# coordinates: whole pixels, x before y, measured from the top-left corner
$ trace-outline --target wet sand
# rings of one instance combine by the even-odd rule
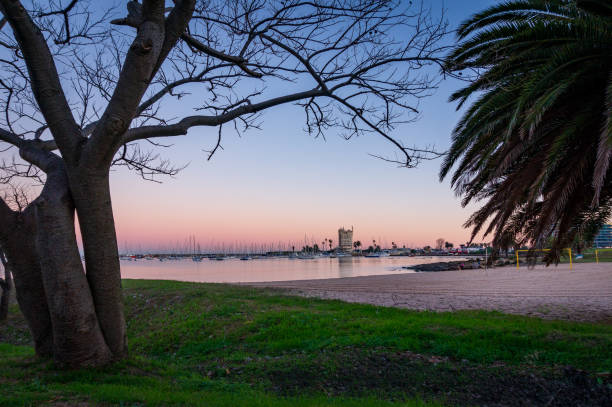
[[[572,271],[567,264],[551,267],[538,266],[532,270],[522,266],[519,270],[511,266],[492,269],[396,274],[317,280],[247,283],[252,286],[281,288],[298,295],[419,310],[448,311],[470,309],[496,310],[507,313],[535,316],[542,318],[612,323],[612,263],[595,264],[575,264]]]

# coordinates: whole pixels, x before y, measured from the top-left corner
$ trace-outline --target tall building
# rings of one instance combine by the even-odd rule
[[[353,249],[353,227],[349,230],[343,227],[338,230],[338,240],[339,244],[338,246],[341,251],[346,252],[351,252]]]
[[[604,224],[596,236],[592,245],[596,248],[605,248],[612,247],[612,224]]]

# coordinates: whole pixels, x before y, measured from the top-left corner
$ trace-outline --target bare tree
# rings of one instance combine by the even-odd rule
[[[445,239],[443,238],[438,238],[437,240],[436,238],[435,246],[436,250],[442,250],[442,247],[443,249],[445,243]]]
[[[0,0],[0,10],[4,16],[0,23],[0,90],[5,96],[0,102],[0,148],[12,150],[15,156],[2,162],[1,183],[26,178],[42,186],[39,196],[24,208],[15,208],[0,199],[0,243],[14,277],[19,305],[29,324],[39,355],[51,355],[60,363],[70,366],[100,365],[127,354],[119,262],[109,185],[109,168],[114,165],[124,165],[146,179],[157,180],[160,175],[175,175],[180,169],[167,162],[154,150],[165,146],[158,138],[184,136],[193,128],[213,127],[217,136],[209,152],[209,158],[222,148],[223,134],[228,129],[238,132],[261,126],[261,111],[292,102],[304,109],[306,132],[323,137],[334,127],[346,138],[361,135],[376,135],[396,146],[399,155],[392,160],[409,168],[438,155],[430,149],[408,148],[391,133],[396,125],[417,119],[419,100],[428,95],[437,83],[421,68],[442,63],[440,40],[447,31],[443,19],[433,19],[423,5],[385,0],[237,0],[177,0],[168,5],[160,0],[129,1],[124,18],[96,9],[96,4],[77,0],[24,4],[16,0]],[[180,99],[184,110],[191,107],[193,115],[174,118],[163,107],[170,98]],[[75,212],[78,216],[84,249],[86,274],[81,261],[74,225]]]

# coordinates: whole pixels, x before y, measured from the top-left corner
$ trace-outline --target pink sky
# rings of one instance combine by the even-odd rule
[[[299,109],[288,106],[265,113],[264,131],[251,133],[241,138],[229,136],[224,143],[224,149],[209,162],[202,150],[208,148],[214,137],[210,130],[195,130],[164,153],[176,164],[191,164],[174,179],[165,179],[163,184],[147,182],[124,170],[119,170],[111,175],[116,222],[120,247],[127,241],[129,247],[155,248],[186,239],[191,233],[203,244],[211,241],[268,243],[293,241],[303,245],[305,234],[319,242],[327,237],[337,241],[337,229],[342,226],[355,227],[355,239],[367,243],[374,239],[414,246],[432,245],[439,236],[457,244],[469,240],[469,232],[461,227],[471,210],[462,208],[447,182],[440,183],[437,178],[440,161],[425,162],[417,169],[403,169],[371,157],[367,153],[393,154],[393,149],[378,138],[360,138],[347,141],[332,135],[326,141],[311,138],[302,132]],[[423,118],[417,123],[406,127],[407,139],[420,144],[435,143],[440,150],[448,147],[451,129],[458,115],[452,106],[443,102],[447,95],[442,90],[423,106]]]

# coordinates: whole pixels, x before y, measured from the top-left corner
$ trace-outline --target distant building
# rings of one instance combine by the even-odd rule
[[[596,236],[594,240],[593,244],[595,248],[605,248],[612,247],[612,224],[604,224]]]
[[[341,251],[346,252],[351,252],[353,249],[353,227],[349,230],[342,227],[338,231],[338,240],[339,244],[338,246]]]

